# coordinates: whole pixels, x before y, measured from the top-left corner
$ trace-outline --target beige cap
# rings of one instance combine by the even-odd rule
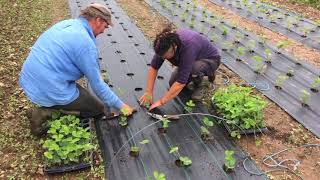
[[[97,3],[93,3],[91,4],[87,7],[87,8],[91,7],[97,10],[101,13],[101,18],[103,18],[109,25],[113,27],[114,26],[111,20],[111,15],[110,13],[105,6],[102,5]]]

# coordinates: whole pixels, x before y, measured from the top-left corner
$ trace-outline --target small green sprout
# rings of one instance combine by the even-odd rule
[[[191,113],[193,108],[195,107],[195,105],[193,101],[191,100],[190,100],[185,104],[187,105],[183,108],[188,112]]]
[[[308,103],[310,99],[310,93],[306,90],[302,90],[301,93],[300,99],[302,103],[303,106],[308,106]]]
[[[270,49],[266,48],[264,51],[264,52],[266,56],[266,63],[271,63],[271,56],[272,54]]]
[[[222,32],[223,30],[222,35],[225,36],[228,34],[229,30],[226,26],[222,26]]]
[[[153,174],[153,175],[155,179],[156,180],[166,180],[166,178],[165,174],[160,172],[160,174],[158,171],[154,171]]]
[[[288,78],[288,76],[281,75],[280,74],[276,80],[275,85],[276,83],[276,88],[281,89],[283,84]]]
[[[192,160],[190,159],[186,156],[180,156],[179,159],[185,167],[186,166],[187,166],[192,164]]]
[[[234,169],[235,167],[236,161],[234,157],[234,151],[230,150],[226,150],[225,153],[225,159],[224,166],[226,171],[229,171]]]
[[[317,88],[320,84],[320,77],[318,77],[312,82],[311,87],[313,89]]]
[[[170,154],[173,153],[178,152],[178,149],[180,149],[176,146],[173,147],[172,146],[169,152]]]

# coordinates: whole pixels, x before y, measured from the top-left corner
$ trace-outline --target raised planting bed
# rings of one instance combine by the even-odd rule
[[[237,13],[241,16],[249,19],[256,22],[260,25],[273,31],[278,32],[314,49],[320,50],[320,21],[315,22],[305,18],[298,14],[293,13],[273,6],[268,4],[257,1],[251,0],[236,0],[238,1],[230,0],[210,0],[210,2],[229,9]]]

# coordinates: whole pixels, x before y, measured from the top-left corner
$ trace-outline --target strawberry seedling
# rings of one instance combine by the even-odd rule
[[[172,147],[169,152],[170,154],[172,153],[176,153],[178,157],[178,158],[175,162],[175,164],[179,167],[187,167],[191,165],[192,164],[192,160],[190,159],[186,156],[180,156],[179,152],[178,151],[179,148],[176,146],[174,147]]]
[[[311,91],[316,93],[317,92],[320,90],[316,89],[320,84],[320,77],[317,77],[312,83],[310,89]]]
[[[139,156],[139,152],[143,149],[137,146],[131,146],[130,149],[130,153],[129,154],[134,157],[138,157]],[[144,145],[149,143],[149,140],[147,139],[142,140],[144,141],[138,142],[142,145]]]
[[[225,153],[225,157],[223,169],[226,171],[224,172],[229,172],[233,171],[234,167],[235,169],[236,161],[234,157],[234,151],[230,150],[226,150]]]

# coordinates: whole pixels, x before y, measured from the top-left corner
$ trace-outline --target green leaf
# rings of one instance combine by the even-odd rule
[[[211,120],[210,121],[208,117],[204,117],[203,120],[204,124],[209,127],[212,127],[213,126],[213,122]]]
[[[50,152],[45,152],[44,155],[46,158],[50,160],[53,159],[53,154]]]
[[[169,152],[170,154],[176,152],[178,152],[178,147],[176,146],[173,147],[172,146]]]
[[[201,133],[206,135],[210,134],[210,133],[207,128],[206,128],[203,126],[199,127],[201,128]]]
[[[148,144],[150,141],[148,139],[144,139],[144,140],[139,143],[141,144]]]
[[[133,152],[139,152],[140,150],[140,148],[136,146],[132,146],[130,150]]]
[[[188,166],[188,165],[192,164],[192,160],[190,159],[186,156],[180,156],[179,158],[180,162],[181,160],[184,166]]]

